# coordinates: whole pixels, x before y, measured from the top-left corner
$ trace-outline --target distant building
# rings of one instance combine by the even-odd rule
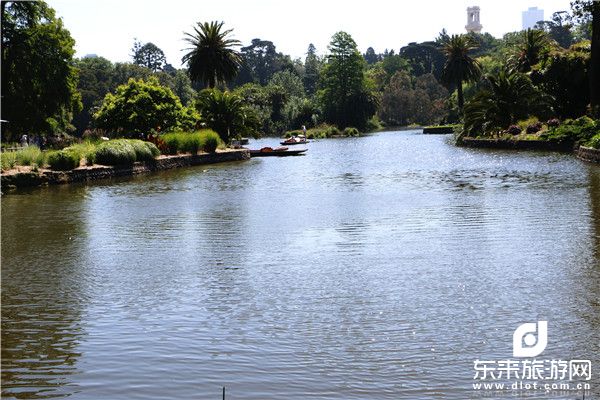
[[[467,24],[465,28],[469,33],[471,32],[480,33],[482,29],[482,26],[480,22],[480,8],[477,6],[467,7]]]
[[[522,12],[522,29],[525,30],[531,28],[535,26],[537,22],[544,20],[544,10],[536,7],[529,7],[528,10]]]
[[[96,54],[87,54],[82,58],[98,58],[98,55]]]

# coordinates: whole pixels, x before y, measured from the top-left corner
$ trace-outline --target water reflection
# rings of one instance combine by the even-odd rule
[[[71,376],[78,372],[77,363],[81,354],[78,346],[84,335],[81,319],[85,300],[84,292],[86,284],[82,265],[77,262],[77,258],[84,250],[83,244],[87,234],[81,220],[85,189],[69,191],[69,196],[61,196],[61,189],[47,191],[44,195],[47,201],[39,202],[39,194],[7,196],[2,201],[2,397],[45,398],[66,395],[77,390],[71,386]]]

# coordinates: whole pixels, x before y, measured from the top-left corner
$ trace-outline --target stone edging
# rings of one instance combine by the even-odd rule
[[[597,149],[588,147],[580,146],[578,150],[576,152],[577,157],[582,160],[585,161],[597,163],[600,163],[600,149]]]
[[[38,172],[22,172],[10,174],[1,174],[1,180],[2,190],[29,187],[43,186],[53,184],[61,184],[83,182],[122,176],[130,176],[164,170],[198,165],[247,160],[251,158],[248,149],[238,149],[193,155],[185,155],[169,156],[157,159],[152,162],[137,162],[130,166],[103,166],[97,165],[90,167],[80,167],[70,171],[62,171],[42,170]]]

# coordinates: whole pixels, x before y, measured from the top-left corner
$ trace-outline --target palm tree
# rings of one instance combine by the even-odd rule
[[[522,32],[520,43],[517,48],[517,54],[515,55],[515,59],[512,63],[516,65],[517,69],[521,72],[527,72],[531,71],[532,67],[538,63],[551,44],[551,42],[545,31],[534,29],[528,29]]]
[[[476,43],[467,35],[453,35],[443,42],[442,50],[447,58],[442,73],[442,78],[446,83],[455,85],[457,89],[459,111],[463,112],[464,98],[463,94],[462,83],[476,81],[481,76],[481,67],[478,61],[472,58],[468,53],[477,47]]]
[[[182,58],[182,62],[187,64],[188,68],[188,72],[192,81],[204,83],[208,88],[214,88],[217,83],[225,82],[234,78],[241,64],[242,59],[241,55],[233,48],[240,45],[240,41],[228,37],[232,29],[221,31],[224,23],[222,22],[213,21],[213,22],[198,23],[194,29],[194,33],[184,33],[187,37],[183,39],[193,46],[185,50],[191,50]]]
[[[464,132],[468,135],[480,135],[499,132],[518,120],[527,119],[530,115],[545,116],[549,108],[549,99],[533,85],[529,77],[525,74],[506,67],[498,73],[484,77],[487,88],[476,93],[470,101],[465,105],[464,126]]]
[[[222,140],[227,144],[232,137],[240,136],[243,134],[255,134],[258,129],[258,120],[252,109],[248,108],[241,97],[235,94],[228,92],[222,92],[217,89],[207,89],[200,92],[196,105],[202,116],[203,121],[212,129],[218,133]]]

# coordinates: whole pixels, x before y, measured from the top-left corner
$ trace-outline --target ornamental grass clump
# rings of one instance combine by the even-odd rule
[[[357,128],[351,127],[346,127],[343,132],[344,136],[351,137],[356,137],[360,135],[360,134]]]
[[[79,167],[81,159],[81,155],[77,152],[71,149],[64,149],[57,151],[51,151],[47,153],[47,162],[52,170],[64,171],[71,170],[75,168]]]
[[[218,134],[211,130],[206,130],[200,132],[203,142],[202,148],[204,152],[210,153],[214,153],[219,146],[220,146],[222,142]]]
[[[95,155],[97,164],[116,166],[125,165],[130,165],[137,161],[151,161],[161,153],[156,146],[152,143],[139,140],[127,139],[120,139],[102,143],[97,147]]]
[[[43,166],[44,155],[40,149],[36,145],[32,145],[16,151],[16,165],[27,166],[35,164],[39,166]]]
[[[17,161],[16,152],[8,152],[4,151],[0,153],[0,161],[1,169],[4,170],[8,170],[12,169],[17,165]]]

